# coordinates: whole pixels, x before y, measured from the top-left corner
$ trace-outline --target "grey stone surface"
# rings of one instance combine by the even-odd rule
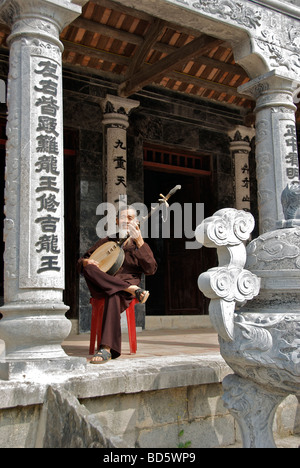
[[[111,436],[109,440],[103,434],[103,430],[98,420],[85,409],[79,402],[73,394],[61,389],[49,387],[46,396],[41,416],[37,440],[35,446],[37,448],[115,448],[121,445],[121,441]]]
[[[103,366],[88,366],[85,372],[36,375],[31,381],[0,381],[1,400],[0,405],[0,434],[2,447],[52,447],[79,448],[83,447],[106,448],[117,447],[176,448],[180,442],[192,441],[192,448],[203,447],[235,447],[240,438],[233,418],[222,402],[222,389],[221,382],[232,372],[219,354],[215,355],[187,356],[115,361]],[[291,396],[281,404],[276,414],[274,429],[277,435],[287,437],[292,433],[299,433],[299,404],[296,398]],[[183,429],[183,437],[178,436]]]
[[[209,445],[209,432],[214,435],[211,440],[212,444],[234,443],[234,431],[233,426],[224,439],[221,428],[223,424],[219,418],[230,418],[220,404],[220,383],[229,370],[227,365],[219,355],[211,356],[190,356],[114,361],[102,366],[89,365],[85,372],[48,374],[31,376],[30,382],[25,380],[0,382],[1,401],[0,406],[0,432],[6,447],[22,446],[33,447],[133,447],[175,447],[178,443],[179,424],[186,432],[186,437],[193,437],[197,445]],[[215,420],[219,428],[216,433],[211,423]],[[10,438],[16,431],[20,432],[17,440]],[[20,419],[16,417],[16,407],[19,407]],[[196,439],[198,421],[201,432]],[[8,418],[16,423],[6,424]]]
[[[61,347],[62,341],[67,337],[71,329],[71,324],[64,315],[69,308],[63,302],[63,295],[65,275],[64,266],[64,190],[62,84],[62,45],[59,36],[62,29],[80,15],[83,1],[74,2],[39,0],[27,2],[16,0],[4,0],[0,6],[0,18],[12,28],[8,43],[10,50],[10,65],[8,85],[8,106],[5,204],[4,305],[1,309],[0,334],[6,345],[4,362],[0,368],[9,378],[13,366],[15,372],[27,365],[27,360],[36,361],[51,359],[68,358]],[[45,117],[45,103],[51,107],[51,117]],[[22,362],[19,368],[15,361]]]
[[[298,87],[297,82],[292,79],[282,77],[276,69],[251,81],[239,88],[256,99],[256,148],[257,178],[260,226],[260,234],[276,229],[277,223],[284,220],[284,216],[282,204],[282,194],[288,184],[299,181],[299,171],[295,114],[296,108],[293,93]]]
[[[220,266],[199,276],[199,287],[211,298],[210,309],[213,323],[219,334],[220,350],[223,357],[236,375],[225,378],[223,384],[225,392],[224,398],[226,405],[237,420],[242,434],[244,447],[275,447],[272,431],[274,416],[278,406],[288,394],[300,396],[300,359],[299,355],[300,331],[298,246],[299,242],[299,229],[295,228],[269,232],[252,241],[248,246],[248,268],[252,268],[252,272],[240,283],[238,279],[240,272],[246,261],[246,250],[243,243],[251,231],[247,230],[249,214],[228,208],[217,213],[203,222],[197,229],[197,238],[209,247],[217,247]],[[257,277],[262,277],[260,295],[255,285]],[[240,230],[243,218],[244,224],[240,237]],[[234,220],[233,226],[228,220]]]

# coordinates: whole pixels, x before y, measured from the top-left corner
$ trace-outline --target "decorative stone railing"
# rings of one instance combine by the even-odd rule
[[[278,405],[289,394],[300,395],[300,231],[298,227],[271,231],[250,242],[246,249],[245,244],[254,227],[254,220],[251,214],[233,209],[223,209],[204,221],[196,230],[196,239],[205,246],[218,248],[219,266],[200,275],[198,282],[200,290],[211,299],[209,310],[211,320],[219,335],[221,356],[234,371],[234,375],[227,376],[223,382],[224,394],[223,399],[225,404],[236,419],[241,430],[244,447],[250,448],[276,447],[272,432],[274,416]]]

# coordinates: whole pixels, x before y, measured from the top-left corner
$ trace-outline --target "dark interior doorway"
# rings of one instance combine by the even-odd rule
[[[1,217],[0,240],[0,257],[1,261],[0,276],[0,307],[4,304],[4,252],[5,247],[4,238],[4,223],[5,215],[4,211],[5,207],[5,179],[6,157],[6,120],[0,120],[0,197],[2,209]],[[0,314],[0,318],[3,316]]]
[[[79,314],[78,310],[79,280],[76,268],[77,261],[79,256],[79,193],[78,176],[79,172],[78,165],[78,155],[77,151],[78,145],[78,135],[76,131],[65,129],[64,134],[64,201],[65,233],[65,279],[64,302],[70,308],[66,315],[70,319],[77,319]]]
[[[1,265],[0,272],[0,307],[4,304],[4,248],[5,247],[4,240],[4,222],[5,216],[3,208],[1,215],[1,219],[0,250]],[[0,144],[0,174],[1,172],[0,181],[0,189],[1,205],[4,209],[5,200],[4,196],[5,188],[5,165],[6,167],[5,161],[6,155],[5,148],[5,144]]]
[[[171,219],[170,238],[148,238],[148,242],[152,249],[159,265],[157,273],[152,277],[147,277],[146,286],[151,292],[147,305],[147,315],[199,315],[208,314],[208,301],[198,288],[197,281],[200,274],[213,266],[215,261],[215,254],[209,249],[204,248],[192,249],[186,249],[186,242],[192,240],[185,236],[185,227],[181,238],[174,238],[173,220]],[[149,209],[152,203],[157,202],[160,193],[166,195],[170,189],[177,185],[181,185],[181,189],[170,199],[170,203],[180,203],[183,214],[185,202],[193,205],[193,231],[196,227],[196,203],[204,203],[204,217],[210,216],[213,212],[210,177],[202,177],[176,173],[160,172],[146,169],[144,173],[145,203]]]

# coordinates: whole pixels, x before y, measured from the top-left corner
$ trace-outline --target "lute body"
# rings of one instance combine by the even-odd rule
[[[125,253],[121,246],[120,246],[118,242],[112,241],[108,241],[96,249],[92,254],[90,258],[98,262],[99,269],[104,272],[112,276],[116,274],[122,266],[125,258]]]

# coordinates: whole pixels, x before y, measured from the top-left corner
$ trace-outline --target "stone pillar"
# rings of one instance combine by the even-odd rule
[[[127,129],[129,125],[128,117],[131,111],[140,105],[138,101],[126,99],[111,95],[108,95],[102,102],[104,134],[104,173],[106,178],[105,183],[105,198],[108,204],[114,205],[118,209],[119,202],[127,203]],[[108,211],[108,234],[115,232],[115,213]]]
[[[255,135],[255,130],[252,128],[241,126],[237,126],[236,128],[229,132],[230,144],[230,149],[234,159],[235,175],[235,191],[236,209],[250,212],[250,182],[249,159],[249,154],[251,150],[250,142]]]
[[[257,171],[258,197],[260,224],[260,233],[268,232],[283,224],[285,219],[281,201],[283,191],[289,186],[299,180],[298,156],[295,117],[296,106],[293,101],[293,94],[299,84],[287,78],[279,76],[276,71],[272,71],[249,82],[239,88],[240,92],[250,95],[256,99],[256,149]]]
[[[68,336],[72,324],[64,317],[68,308],[63,302],[64,278],[64,217],[63,164],[62,45],[58,37],[62,29],[80,15],[84,0],[67,1],[63,0],[5,0],[0,3],[0,19],[12,27],[8,42],[10,50],[10,65],[8,89],[7,159],[6,168],[5,211],[6,216],[4,229],[5,249],[4,305],[1,309],[4,318],[0,321],[0,338],[6,342],[6,359],[0,363],[0,378],[12,378],[20,372],[26,375],[26,369],[33,369],[32,361],[47,371],[58,366],[57,360],[69,362],[61,346],[62,341]],[[41,364],[44,360],[51,360],[51,363]]]

